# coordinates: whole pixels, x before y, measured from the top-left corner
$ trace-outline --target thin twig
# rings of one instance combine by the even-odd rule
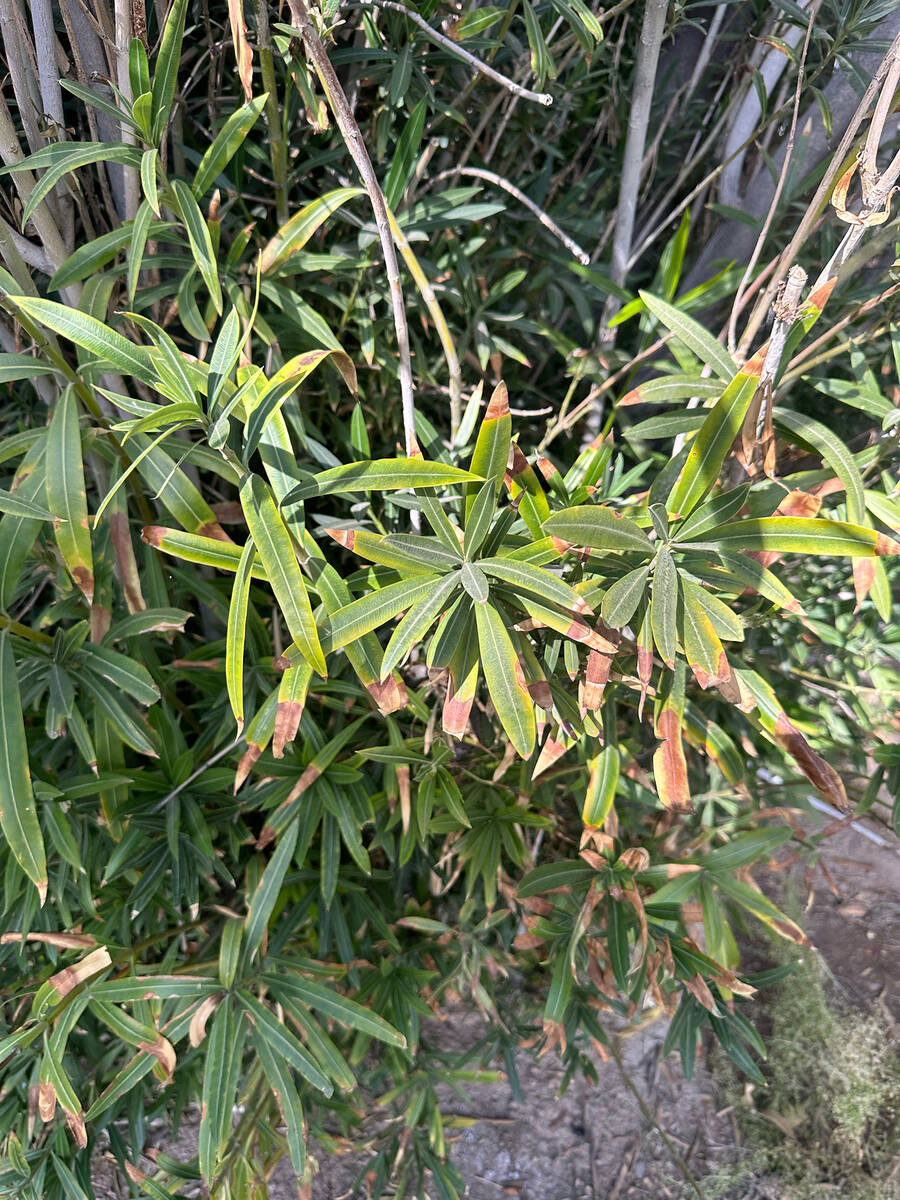
[[[550,94],[534,92],[512,81],[450,39],[439,33],[425,20],[415,12],[404,5],[393,0],[352,0],[347,7],[382,8],[399,12],[416,25],[434,42],[466,63],[479,73],[484,75],[515,95],[545,106],[552,106],[553,98]]]
[[[590,262],[590,256],[575,242],[533,201],[515,185],[508,180],[491,171],[480,168],[465,168],[455,167],[439,173],[430,180],[431,185],[445,179],[462,175],[481,179],[511,194],[536,217],[542,225],[556,237],[582,265],[587,266]]]
[[[348,150],[356,166],[370,200],[381,245],[390,291],[398,348],[403,424],[407,455],[414,455],[418,450],[415,428],[415,414],[408,326],[400,281],[399,266],[384,195],[377,179],[360,130],[351,110],[345,94],[303,0],[289,0],[292,15],[320,81]]]
[[[670,1155],[694,1193],[703,1200],[704,1194],[699,1185],[688,1164],[661,1126],[627,1070],[626,1070],[617,1038],[613,1037],[609,1042],[609,1048],[619,1070],[621,1078],[635,1098],[642,1113],[649,1124],[656,1130],[666,1147]]]
[[[233,750],[245,740],[245,735],[242,733],[208,759],[185,780],[175,788],[153,807],[152,812],[157,812],[166,806],[200,776],[207,770]]]

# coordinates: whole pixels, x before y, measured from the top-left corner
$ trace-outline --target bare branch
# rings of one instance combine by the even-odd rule
[[[553,97],[546,93],[538,93],[525,88],[504,76],[450,39],[439,33],[417,13],[394,0],[353,0],[349,6],[367,8],[383,8],[401,13],[409,20],[416,25],[433,41],[447,51],[465,62],[477,72],[486,76],[518,97],[547,106],[553,104]]]
[[[454,178],[461,175],[482,179],[507,192],[525,206],[570,252],[583,266],[590,265],[590,256],[559,227],[542,209],[514,184],[493,172],[481,168],[455,167],[439,173],[428,182],[432,184],[448,178]]]
[[[318,76],[348,150],[357,168],[371,203],[384,258],[390,291],[398,348],[403,422],[407,454],[412,455],[418,450],[415,428],[415,414],[408,327],[400,281],[399,268],[385,198],[376,176],[361,133],[323,43],[311,19],[304,0],[289,0],[292,16]]]

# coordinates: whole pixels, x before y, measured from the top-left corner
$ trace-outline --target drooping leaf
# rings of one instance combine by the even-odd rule
[[[36,811],[28,758],[28,751],[16,668],[9,635],[4,633],[0,638],[0,823],[6,842],[22,869],[38,890],[42,905],[46,897],[48,884],[46,859],[42,834]]]

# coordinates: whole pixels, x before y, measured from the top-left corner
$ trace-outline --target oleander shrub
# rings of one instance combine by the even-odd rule
[[[0,618],[0,814],[4,892],[0,961],[2,1196],[90,1198],[92,1156],[107,1146],[135,1195],[265,1196],[273,1168],[286,1155],[303,1188],[328,1147],[361,1145],[373,1195],[460,1195],[436,1089],[514,1073],[519,1047],[560,1055],[568,1079],[606,1053],[610,1029],[659,1011],[688,1075],[704,1033],[760,1084],[765,1049],[754,1025],[754,991],[781,973],[742,973],[735,930],[753,920],[802,945],[805,935],[755,884],[754,865],[822,851],[797,821],[813,793],[839,816],[882,809],[900,780],[891,729],[900,682],[891,599],[900,524],[892,187],[889,56],[832,177],[787,175],[779,221],[762,230],[763,265],[727,264],[688,289],[682,281],[725,208],[689,204],[719,145],[697,151],[693,136],[757,93],[760,152],[808,100],[826,113],[829,79],[862,49],[886,51],[874,33],[891,4],[819,5],[807,37],[803,8],[720,5],[724,19],[676,5],[662,35],[700,29],[716,52],[688,91],[659,70],[640,194],[616,196],[629,116],[645,76],[638,3],[604,13],[579,0],[487,6],[245,5],[2,4],[0,18],[6,67],[2,106]],[[718,329],[798,228],[805,231],[771,329],[737,345]],[[487,1031],[474,1060],[437,1051],[426,1022],[462,1003],[481,1013]],[[194,1105],[200,1114],[197,1156],[141,1158],[156,1118],[174,1127]],[[629,200],[650,240],[621,280],[603,256]],[[784,49],[790,86],[768,97],[747,30]]]

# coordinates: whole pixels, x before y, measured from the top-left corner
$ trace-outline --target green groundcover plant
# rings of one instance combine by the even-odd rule
[[[201,1182],[214,1197],[264,1196],[273,1167],[286,1155],[304,1187],[315,1169],[306,1145],[359,1140],[374,1193],[459,1195],[436,1088],[514,1072],[519,1045],[560,1055],[569,1078],[606,1052],[608,1023],[642,1019],[650,1007],[671,1017],[667,1041],[690,1074],[701,1034],[715,1037],[741,1071],[762,1080],[752,995],[769,977],[741,973],[735,932],[749,919],[802,944],[805,935],[757,886],[751,869],[776,854],[821,854],[794,817],[814,792],[841,818],[897,793],[900,759],[884,733],[900,687],[890,595],[900,518],[896,365],[900,340],[891,328],[891,190],[900,165],[875,163],[897,79],[891,49],[841,153],[816,179],[781,179],[805,264],[789,273],[770,336],[745,347],[715,337],[706,314],[747,289],[733,265],[679,293],[694,217],[686,204],[662,221],[669,238],[634,293],[600,271],[560,225],[597,242],[603,222],[594,210],[618,135],[581,172],[574,157],[538,170],[534,113],[564,94],[580,106],[557,130],[580,141],[606,103],[623,128],[643,77],[637,22],[572,0],[502,7],[290,6],[209,5],[82,7],[1,5],[8,80],[0,126],[3,142],[0,560],[0,814],[4,894],[0,960],[2,1196],[90,1198],[92,1154],[103,1137],[135,1194],[166,1198]],[[815,5],[817,22],[785,5],[805,43],[784,43],[797,95],[828,105],[819,87],[887,9]],[[431,1045],[425,1020],[464,1000],[483,1015],[487,1035],[471,1055],[446,1056]],[[199,1152],[189,1161],[141,1158],[153,1118],[175,1123],[199,1105]],[[676,127],[653,169],[683,197],[695,183]],[[439,160],[471,131],[483,168]],[[761,108],[761,130],[791,119],[791,94]],[[518,173],[554,217],[507,180]]]

